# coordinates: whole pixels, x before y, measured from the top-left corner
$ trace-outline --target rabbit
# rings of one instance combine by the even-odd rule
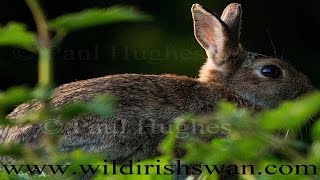
[[[167,133],[161,133],[159,127],[169,128],[175,118],[186,113],[192,113],[202,115],[213,113],[216,109],[216,103],[221,100],[232,102],[240,106],[256,110],[276,107],[281,101],[293,99],[304,94],[316,90],[308,78],[285,61],[273,57],[246,51],[240,43],[240,37],[242,9],[240,4],[232,3],[225,8],[221,17],[204,9],[200,4],[194,4],[191,9],[194,26],[194,34],[196,39],[206,52],[207,60],[200,69],[198,78],[193,78],[169,74],[157,75],[127,74],[112,75],[91,79],[77,81],[62,85],[56,88],[49,103],[54,109],[76,101],[89,101],[99,94],[111,94],[115,99],[114,111],[111,116],[107,119],[97,115],[88,114],[74,118],[65,125],[61,131],[57,146],[60,151],[68,152],[77,149],[81,149],[87,152],[104,153],[108,159],[123,161],[130,160],[141,160],[159,155],[158,145],[165,137]],[[12,127],[1,127],[0,132],[0,143],[16,142],[35,145],[40,144],[44,133],[39,125],[20,125]],[[7,117],[13,121],[29,110],[39,110],[43,107],[43,103],[38,101],[33,101],[18,105]]]

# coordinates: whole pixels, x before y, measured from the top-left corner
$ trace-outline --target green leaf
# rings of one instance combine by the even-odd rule
[[[174,155],[174,149],[177,142],[177,138],[179,138],[180,128],[186,122],[190,116],[186,115],[185,116],[181,116],[175,119],[173,123],[173,125],[170,129],[167,135],[164,140],[160,143],[159,147],[160,151],[170,157],[173,157]]]
[[[113,108],[113,103],[114,99],[110,96],[106,95],[99,95],[96,97],[91,101],[87,104],[88,111],[100,115],[104,117],[108,117],[112,114]]]
[[[49,23],[49,27],[56,30],[69,31],[73,31],[85,28],[113,23],[122,22],[129,22],[144,21],[149,20],[152,18],[149,16],[141,13],[130,7],[120,6],[114,6],[109,8],[103,9],[89,9],[79,12],[63,15],[57,18],[50,21]]]
[[[320,141],[314,141],[312,144],[311,148],[310,146],[309,158],[306,159],[310,162],[314,162],[316,165],[316,163],[319,164],[320,154]]]
[[[11,46],[23,48],[32,51],[34,51],[36,47],[36,37],[35,33],[28,31],[25,25],[21,23],[13,22],[9,22],[6,26],[0,27],[0,45],[7,46]]]
[[[69,104],[63,107],[58,113],[60,115],[65,119],[70,119],[77,116],[88,113],[92,113],[107,118],[112,114],[113,108],[113,103],[114,99],[110,96],[104,95],[100,95],[87,102],[82,102],[82,101]]]
[[[295,128],[299,128],[304,123],[311,117],[320,111],[320,92],[314,93],[298,99],[293,101],[289,101],[284,103],[279,106],[279,108],[263,112],[261,118],[261,122],[262,128],[270,130],[281,130]]]
[[[10,89],[3,93],[0,93],[0,111],[5,111],[24,102],[28,101],[32,99],[32,91],[26,88],[20,87],[13,87],[15,88],[10,88]]]
[[[86,104],[83,102],[75,102],[77,103],[72,103],[64,106],[58,113],[60,115],[65,119],[71,119],[80,115],[84,113],[87,113]]]
[[[0,153],[2,156],[7,155],[18,157],[22,155],[23,155],[23,146],[19,144],[8,144],[4,145],[0,145]]]
[[[50,100],[51,97],[53,93],[54,89],[52,86],[41,86],[43,87],[38,87],[33,91],[33,95],[35,99],[43,101],[47,101]]]
[[[315,122],[315,123],[312,128],[312,136],[313,140],[318,140],[319,142],[320,138],[320,119],[317,119]]]
[[[13,124],[10,120],[2,118],[0,118],[0,128],[2,126],[6,126],[13,125]]]

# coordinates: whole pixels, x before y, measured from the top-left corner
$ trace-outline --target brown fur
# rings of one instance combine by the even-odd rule
[[[128,74],[107,76],[98,78],[74,82],[57,87],[50,103],[54,108],[58,108],[66,104],[77,101],[88,101],[97,95],[106,93],[114,96],[116,100],[114,114],[107,119],[94,115],[85,115],[74,118],[63,128],[59,141],[59,150],[64,151],[69,151],[80,148],[86,151],[97,152],[104,152],[109,159],[121,160],[132,159],[144,159],[158,154],[157,147],[167,134],[158,131],[152,131],[151,125],[162,126],[167,130],[172,123],[173,119],[185,113],[190,112],[201,115],[214,112],[216,108],[216,102],[223,99],[250,108],[264,108],[276,106],[281,100],[292,99],[313,89],[308,79],[302,74],[281,60],[257,54],[244,51],[239,41],[241,17],[241,5],[233,3],[226,8],[222,19],[206,11],[199,5],[194,5],[192,9],[196,38],[206,51],[208,56],[208,60],[199,73],[199,80],[182,76],[170,75],[148,75]],[[43,134],[40,127],[35,125],[10,127],[0,129],[0,137],[1,143],[8,143],[13,141],[32,144],[38,144]],[[14,120],[29,110],[38,110],[42,108],[42,103],[33,101],[17,107],[8,117]],[[280,68],[283,74],[281,77],[273,78],[264,77],[259,73],[262,66],[272,64]]]
[[[115,111],[112,117],[106,120],[98,116],[83,116],[75,118],[64,129],[63,135],[60,141],[60,150],[67,151],[77,148],[82,148],[88,151],[105,152],[113,159],[123,160],[128,158],[131,159],[142,159],[158,153],[156,147],[167,134],[159,132],[151,132],[148,127],[154,122],[159,126],[164,126],[167,132],[174,118],[186,112],[191,112],[199,114],[205,114],[214,111],[215,107],[215,102],[222,99],[233,102],[243,106],[249,106],[249,102],[243,99],[237,98],[237,96],[220,84],[214,82],[210,83],[202,83],[196,80],[187,77],[171,75],[160,75],[162,76],[150,75],[125,74],[109,76],[76,82],[63,85],[57,88],[51,101],[52,106],[57,107],[73,102],[81,100],[88,101],[98,94],[107,93],[116,97],[116,103]],[[11,141],[18,140],[24,143],[37,143],[42,133],[41,129],[37,126],[30,126],[27,128],[21,129],[8,127],[6,141]],[[39,102],[33,102],[26,105],[21,105],[14,110],[8,117],[12,119],[16,119],[28,110],[39,106]],[[253,109],[255,105],[251,105]],[[140,130],[141,126],[144,130]],[[116,132],[112,132],[115,128]]]

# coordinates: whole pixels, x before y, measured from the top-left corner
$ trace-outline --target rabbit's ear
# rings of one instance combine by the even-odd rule
[[[206,51],[209,60],[210,60],[216,65],[222,65],[229,60],[231,56],[237,56],[238,53],[241,46],[239,43],[238,39],[231,29],[237,26],[236,22],[239,16],[236,14],[241,14],[239,10],[240,7],[234,8],[237,6],[233,5],[227,7],[223,16],[226,21],[226,23],[215,14],[210,13],[204,9],[200,4],[194,4],[191,9],[193,18],[194,26],[194,33],[197,40],[200,44]],[[239,24],[240,27],[240,21]]]
[[[240,37],[241,21],[242,12],[242,9],[240,4],[236,3],[231,3],[225,8],[221,17],[221,18],[228,26],[232,32],[234,36],[236,36],[239,41]]]

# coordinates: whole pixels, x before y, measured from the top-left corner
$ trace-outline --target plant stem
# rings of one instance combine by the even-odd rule
[[[38,2],[37,0],[26,0],[27,5],[28,5],[33,16],[34,20],[36,24],[38,35],[38,51],[39,55],[38,70],[38,85],[41,87],[45,87],[51,85],[52,81],[52,69],[51,48],[51,42],[49,30],[45,15],[44,14],[41,7]]]

